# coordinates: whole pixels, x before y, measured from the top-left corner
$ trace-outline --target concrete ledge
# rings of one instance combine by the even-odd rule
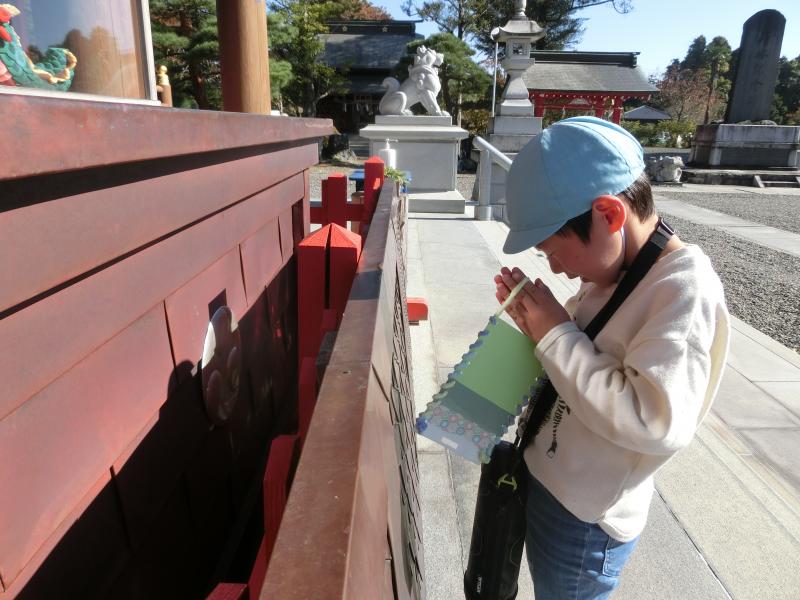
[[[463,214],[465,206],[465,200],[463,196],[460,192],[454,190],[443,192],[431,192],[413,193],[408,195],[408,206],[409,212],[416,213],[440,213]]]
[[[395,126],[399,125],[414,126],[452,126],[452,116],[447,115],[443,116],[415,115],[379,115],[375,117],[375,125],[388,125]]]

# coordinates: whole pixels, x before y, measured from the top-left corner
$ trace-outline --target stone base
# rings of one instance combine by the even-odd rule
[[[445,213],[464,214],[465,200],[461,193],[454,190],[444,192],[418,193],[412,193],[408,195],[407,202],[409,212],[418,213]]]
[[[410,115],[377,115],[375,118],[375,125],[408,126],[452,126],[452,116]]]
[[[489,131],[495,134],[526,135],[535,135],[542,131],[542,117],[533,117],[503,116],[499,115],[490,119],[489,127]]]
[[[758,168],[777,167],[798,167],[798,151],[800,147],[800,127],[795,126],[720,124],[698,126],[689,163],[694,166]]]
[[[447,192],[456,189],[456,179],[459,142],[468,136],[468,131],[452,125],[452,117],[412,116],[378,116],[375,123],[360,130],[359,135],[370,141],[370,156],[377,155],[378,150],[384,147],[386,139],[396,139],[391,145],[397,152],[397,169],[411,173],[411,180],[408,186],[408,192]]]

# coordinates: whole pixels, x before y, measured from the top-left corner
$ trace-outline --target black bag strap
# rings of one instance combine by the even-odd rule
[[[644,277],[660,255],[675,232],[663,219],[659,218],[656,228],[637,255],[610,298],[583,331],[592,341],[627,297]],[[520,450],[524,450],[541,428],[557,398],[557,393],[549,378],[545,378],[538,390],[530,400],[530,413],[526,422],[522,423],[523,437],[517,435],[515,443]],[[515,471],[522,458],[520,451],[511,473]]]

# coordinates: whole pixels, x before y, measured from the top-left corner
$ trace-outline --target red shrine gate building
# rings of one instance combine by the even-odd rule
[[[658,89],[649,82],[642,68],[637,65],[638,52],[583,52],[561,51],[534,51],[530,54],[536,62],[523,73],[523,80],[527,86],[536,117],[544,117],[547,110],[568,111],[579,111],[619,123],[622,115],[624,101],[636,98],[646,102]]]

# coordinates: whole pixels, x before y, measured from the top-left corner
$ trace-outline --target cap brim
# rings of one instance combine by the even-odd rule
[[[504,254],[515,254],[526,250],[540,243],[552,235],[562,227],[564,223],[556,223],[525,230],[515,231],[509,231],[503,247]]]

